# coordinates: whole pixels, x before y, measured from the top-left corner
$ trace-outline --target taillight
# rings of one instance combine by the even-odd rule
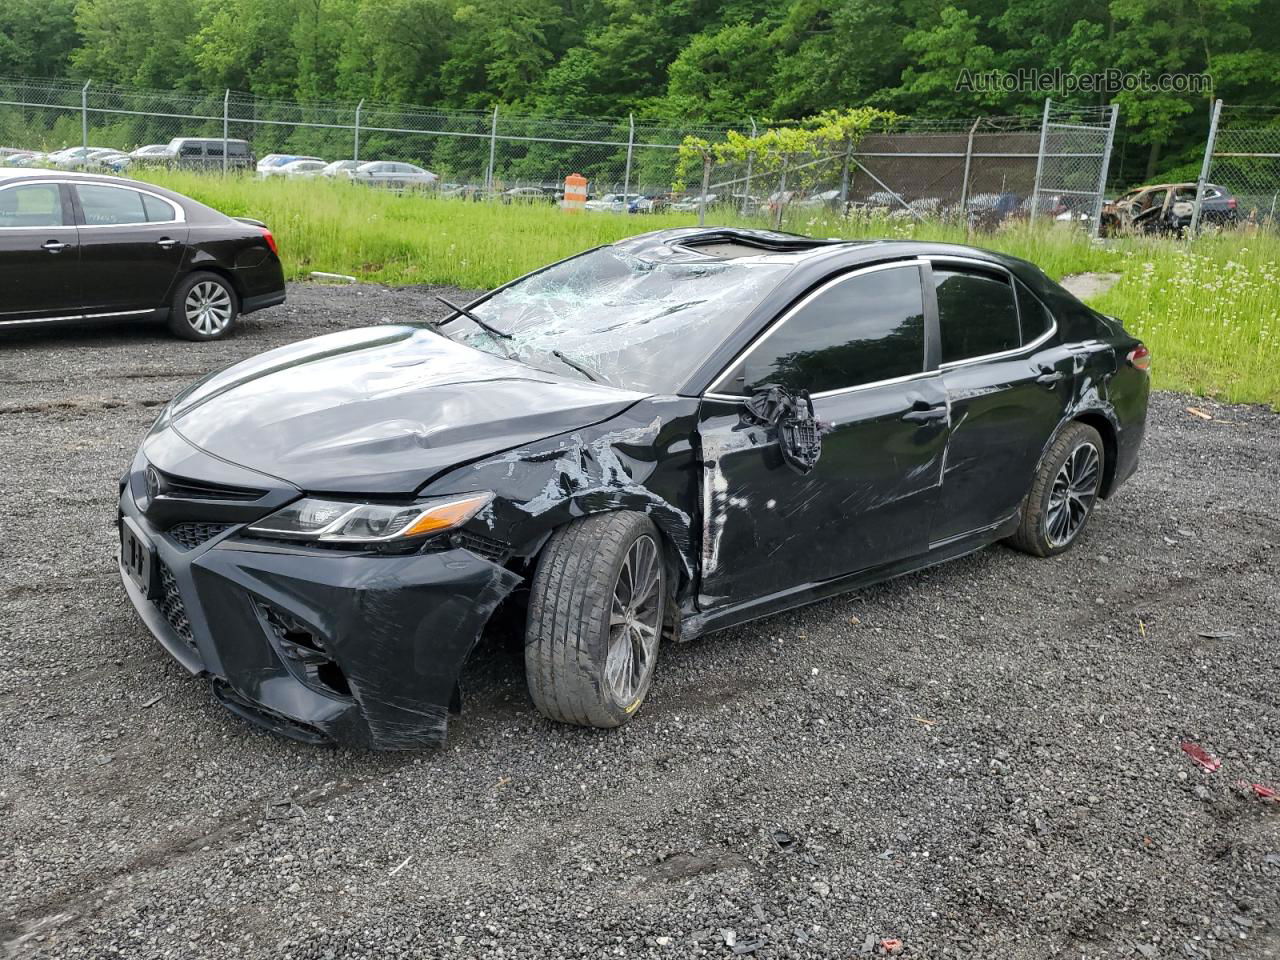
[[[1228,208],[1233,210],[1237,209],[1238,202],[1236,197],[1234,195],[1228,199]]]
[[[1126,361],[1133,367],[1144,372],[1148,372],[1151,364],[1151,353],[1145,345],[1140,343],[1127,354]]]
[[[261,231],[268,246],[274,254],[279,255],[278,248],[273,235],[269,229],[262,227]]]

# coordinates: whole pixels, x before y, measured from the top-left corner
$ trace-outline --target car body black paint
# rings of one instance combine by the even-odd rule
[[[93,322],[100,319],[165,319],[171,298],[180,279],[196,270],[210,270],[227,278],[235,289],[243,315],[285,301],[283,267],[258,226],[229,217],[182,195],[148,183],[101,175],[51,170],[19,169],[0,172],[0,191],[27,183],[56,183],[63,194],[64,227],[0,228],[0,329],[58,322]],[[88,225],[76,191],[76,184],[128,187],[167,199],[182,210],[182,220],[118,225]],[[54,254],[45,246],[52,241],[67,245]]]
[[[816,243],[764,231],[661,231],[625,242],[634,257],[696,256],[699,241],[760,245],[762,255],[789,258],[791,269],[680,388],[662,396],[589,382],[568,368],[548,372],[458,343],[429,329],[391,326],[335,334],[272,351],[201,380],[174,400],[144,441],[122,485],[119,510],[151,541],[167,596],[145,598],[125,575],[126,588],[150,628],[188,669],[213,677],[220,699],[239,713],[289,736],[405,749],[442,738],[461,667],[493,611],[524,582],[551,532],[579,517],[621,509],[650,516],[666,544],[673,586],[666,632],[688,638],[970,552],[1011,533],[1034,470],[1056,433],[1077,418],[1100,427],[1110,455],[1103,493],[1108,495],[1133,471],[1145,419],[1148,379],[1123,361],[1137,341],[1024,262],[967,247],[908,243]],[[777,427],[748,414],[744,399],[711,389],[743,350],[816,286],[846,272],[890,262],[919,265],[922,290],[931,290],[931,258],[987,264],[1011,275],[1051,313],[1056,326],[1011,355],[941,368],[936,304],[926,295],[924,368],[918,376],[813,397],[814,411],[823,428],[821,454],[808,474],[789,467],[780,453]],[[289,544],[249,535],[245,525],[306,494],[400,502],[483,491],[494,494],[490,504],[456,531],[432,537],[408,553]],[[302,671],[279,634],[279,622],[292,623],[340,673],[344,682],[327,687]],[[206,523],[208,539],[191,547],[171,531],[178,523]]]

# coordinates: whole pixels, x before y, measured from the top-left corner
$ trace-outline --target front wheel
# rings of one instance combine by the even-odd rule
[[[554,721],[609,729],[623,724],[640,708],[652,682],[663,625],[668,586],[661,539],[650,519],[640,513],[616,512],[579,519],[555,532],[540,555],[531,586],[525,644],[526,674],[530,695],[539,712]]]
[[[207,272],[195,272],[183,279],[175,291],[170,311],[169,326],[172,333],[181,338],[194,341],[207,341],[223,338],[231,330],[239,314],[238,297],[228,281],[218,274]]]
[[[1064,552],[1073,545],[1088,522],[1100,491],[1105,463],[1105,447],[1098,431],[1084,423],[1074,422],[1061,431],[1048,450],[1034,478],[1031,489],[1023,503],[1020,526],[1009,542],[1019,550],[1045,558]]]

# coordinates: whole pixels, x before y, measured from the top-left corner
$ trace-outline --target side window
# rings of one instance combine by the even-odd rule
[[[1021,342],[1017,312],[1008,280],[1001,276],[976,272],[964,272],[935,266],[933,272],[937,298],[943,363],[966,360],[1017,348]]]
[[[223,154],[223,148],[221,142],[211,143],[206,144],[207,155],[213,157],[221,157]]]
[[[746,394],[763,384],[778,383],[793,391],[806,390],[814,393],[851,387],[922,372],[924,365],[924,330],[922,294],[919,267],[906,266],[854,275],[828,286],[792,314],[745,358],[728,389]]]
[[[179,150],[179,155],[188,157],[195,156],[203,156],[203,146],[198,143],[184,143]]]
[[[143,205],[146,216],[148,222],[171,222],[176,219],[174,210],[168,203],[150,195],[142,194]]]
[[[0,227],[40,227],[65,225],[59,187],[55,184],[30,184],[10,187],[0,191]]]
[[[1049,310],[1019,281],[1015,281],[1021,330],[1021,340],[1023,345],[1033,342],[1046,332],[1053,325],[1053,317]]]
[[[79,184],[75,188],[78,194],[86,225],[121,225],[146,223],[148,219],[143,203],[143,195],[135,190],[111,186]]]

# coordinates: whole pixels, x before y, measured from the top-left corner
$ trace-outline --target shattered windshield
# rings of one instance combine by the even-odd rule
[[[790,263],[744,258],[728,261],[657,261],[642,259],[613,247],[605,247],[549,268],[503,290],[467,311],[483,322],[483,326],[465,315],[456,316],[440,332],[477,349],[514,358],[543,370],[652,393],[673,393],[791,267]]]

